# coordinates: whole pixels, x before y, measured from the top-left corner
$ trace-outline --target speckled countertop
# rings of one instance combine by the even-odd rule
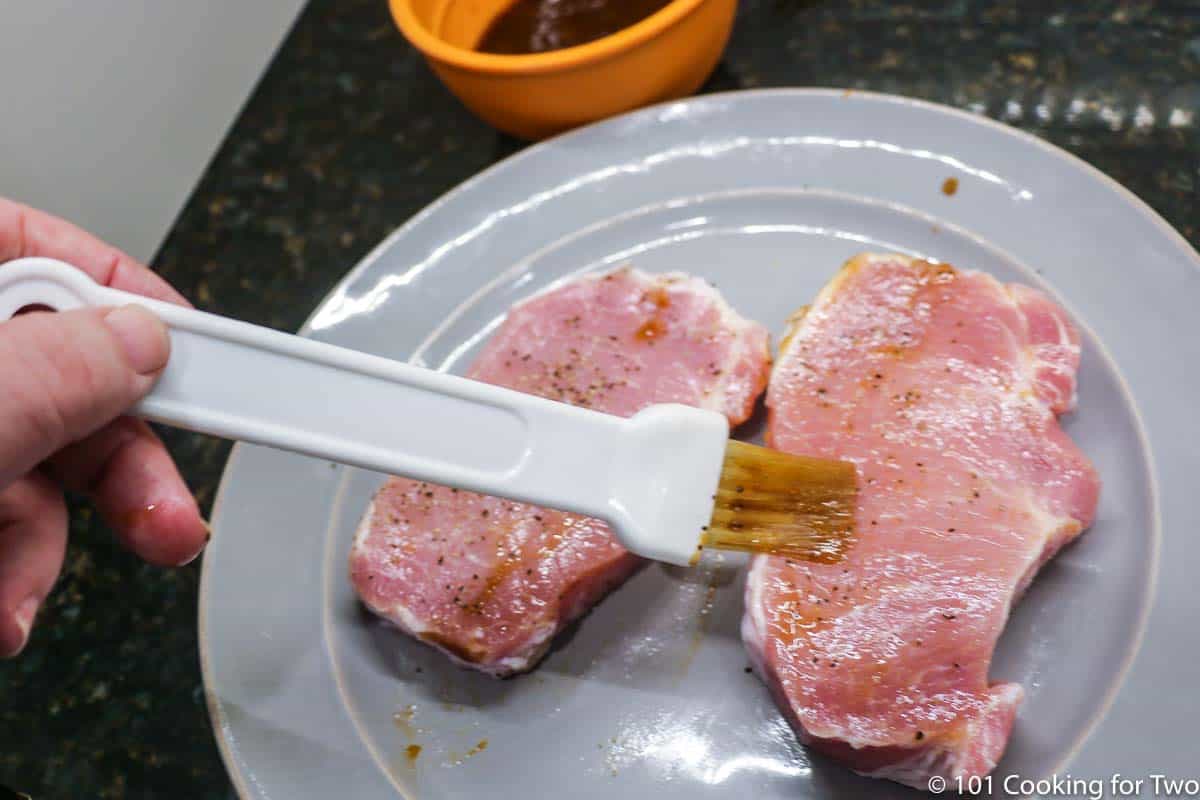
[[[523,146],[476,121],[446,92],[392,26],[383,0],[313,0],[294,28],[202,179],[153,265],[202,308],[286,330],[295,330],[333,283],[386,234],[450,187]],[[744,0],[726,58],[704,90],[805,85],[851,87],[906,94],[969,109],[1029,130],[1093,163],[1139,195],[1199,246],[1197,199],[1200,168],[1200,2],[924,2]],[[42,798],[232,798],[203,703],[196,642],[197,566],[165,571],[140,564],[113,544],[107,529],[76,502],[67,566],[24,656],[0,665],[0,784]],[[228,449],[221,441],[169,433],[168,441],[205,509],[211,502]]]

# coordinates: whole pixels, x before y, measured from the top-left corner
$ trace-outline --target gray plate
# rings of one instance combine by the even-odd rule
[[[452,371],[461,370],[513,301],[572,273],[630,262],[650,271],[681,269],[713,280],[740,312],[780,331],[786,316],[811,298],[845,258],[864,249],[921,254],[1046,288],[1073,310],[1085,331],[1079,410],[1065,422],[1106,482],[1095,527],[1049,566],[1014,613],[993,665],[993,677],[1024,683],[1028,693],[994,788],[1006,777],[1188,775],[1198,694],[1188,665],[1200,652],[1188,611],[1195,607],[1191,566],[1200,562],[1190,481],[1197,468],[1192,365],[1200,364],[1199,260],[1183,239],[1130,194],[1085,164],[1031,137],[965,113],[887,96],[820,91],[773,91],[712,96],[648,109],[533,147],[452,191],[381,244],[319,307],[304,332],[326,341]],[[238,446],[230,460],[214,514],[215,538],[205,558],[200,613],[201,650],[209,702],[224,757],[241,794],[246,798],[529,797],[900,797],[909,790],[857,777],[801,749],[746,664],[737,633],[743,575],[736,557],[691,572],[651,566],[610,597],[563,639],[535,674],[500,683],[457,668],[362,613],[348,585],[345,563],[351,532],[381,476],[262,448]],[[1162,538],[1150,440],[1156,442],[1169,530]],[[1149,633],[1134,671],[1129,668],[1149,620]],[[960,183],[953,197],[941,191],[950,176]],[[412,743],[423,748],[414,764],[405,753]],[[739,434],[755,437],[760,419]]]

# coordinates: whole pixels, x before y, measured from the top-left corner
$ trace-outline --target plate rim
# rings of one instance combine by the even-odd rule
[[[1036,135],[978,113],[914,97],[853,88],[819,87],[781,87],[708,93],[655,104],[577,128],[533,144],[485,168],[448,189],[386,235],[333,284],[296,332],[300,336],[311,336],[315,319],[333,296],[343,292],[411,230],[480,183],[568,140],[587,137],[632,121],[645,121],[667,108],[706,106],[746,97],[823,98],[901,106],[949,117],[990,129],[1023,144],[1031,145],[1104,183],[1167,238],[1196,271],[1200,271],[1200,254],[1186,238],[1136,193],[1084,159]],[[1161,552],[1163,514],[1157,463],[1143,415],[1121,370],[1113,369],[1123,393],[1129,399],[1140,442],[1148,456],[1147,475],[1153,522],[1148,600],[1138,621],[1136,637],[1120,668],[1119,677],[1095,711],[1087,726],[1056,766],[1056,771],[1076,757],[1111,709],[1141,649],[1155,604]],[[206,607],[212,579],[207,557],[202,559],[197,597],[197,644],[205,702],[214,738],[231,784],[242,800],[254,799],[226,729],[228,724],[212,686],[211,650]],[[235,442],[222,470],[209,515],[210,522],[219,518],[230,477],[246,447],[242,442]],[[1094,335],[1110,365],[1117,367],[1100,338]]]

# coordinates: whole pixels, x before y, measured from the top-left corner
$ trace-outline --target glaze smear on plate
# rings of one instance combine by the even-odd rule
[[[554,635],[628,577],[642,561],[619,546],[605,524],[594,519],[401,478],[391,478],[377,494],[362,520],[350,557],[351,580],[366,607],[467,666],[499,676],[530,669],[546,651]],[[627,269],[577,278],[516,305],[468,372],[471,378],[626,417],[658,402],[677,402],[721,411],[735,424],[748,418],[765,384],[770,362],[767,330],[738,316],[708,283],[682,274],[652,275]]]
[[[748,580],[743,637],[758,671],[804,742],[863,773],[925,789],[929,778],[983,775],[992,770],[1004,750],[1023,692],[1019,685],[989,683],[989,661],[1012,606],[1044,563],[1093,521],[1100,483],[1090,463],[1060,428],[1056,416],[1073,408],[1079,336],[1063,310],[1033,288],[1001,284],[987,275],[892,255],[863,255],[847,264],[806,312],[794,319],[768,386],[769,444],[784,451],[849,459],[859,467],[858,542],[841,565],[802,564],[775,557],[756,557]]]

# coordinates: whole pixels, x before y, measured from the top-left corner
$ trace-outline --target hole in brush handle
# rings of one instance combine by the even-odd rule
[[[47,311],[56,312],[80,307],[85,304],[70,291],[52,283],[41,281],[31,282],[7,288],[0,293],[0,320],[7,320],[22,314],[38,311]]]
[[[0,321],[7,320],[21,313],[33,310],[63,311],[95,304],[92,300],[101,288],[84,273],[70,265],[53,259],[41,258],[28,258],[0,265]]]
[[[11,314],[11,317],[16,317],[25,314],[39,312],[57,312],[58,309],[43,303],[31,303],[20,308]]]

